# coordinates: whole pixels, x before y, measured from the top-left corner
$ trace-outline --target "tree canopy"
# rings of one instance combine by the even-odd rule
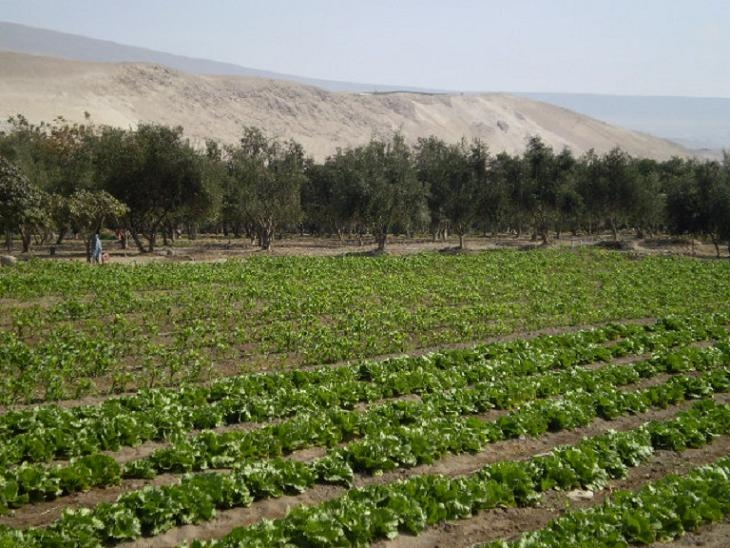
[[[627,229],[642,237],[664,231],[710,239],[719,254],[722,243],[730,241],[730,158],[719,161],[675,158],[663,162],[631,156],[617,147],[601,155],[592,150],[576,158],[568,148],[557,152],[537,136],[528,139],[522,154],[490,154],[487,144],[479,141],[448,143],[436,137],[422,138],[410,146],[401,134],[338,151],[319,163],[311,159],[299,143],[268,136],[256,127],[244,127],[240,141],[229,147],[210,141],[198,149],[185,138],[181,127],[147,124],[128,130],[91,124],[69,124],[61,119],[35,125],[16,115],[0,138],[2,165],[1,225],[7,236],[20,233],[24,251],[29,248],[34,234],[44,239],[55,230],[59,243],[68,231],[87,234],[105,225],[126,229],[142,251],[153,251],[161,234],[167,243],[182,228],[193,236],[199,228],[235,237],[247,235],[264,249],[270,249],[278,232],[306,231],[318,234],[369,236],[382,252],[390,234],[429,231],[435,239],[457,234],[461,248],[470,232],[507,231],[546,242],[566,232],[594,234],[607,229],[616,240]]]

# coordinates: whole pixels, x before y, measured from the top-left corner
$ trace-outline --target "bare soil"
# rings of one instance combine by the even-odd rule
[[[272,256],[328,256],[369,255],[376,244],[367,237],[362,240],[352,239],[341,240],[335,237],[288,235],[273,242],[271,250],[265,252],[245,238],[228,238],[220,236],[206,236],[193,240],[183,237],[150,253],[141,253],[135,248],[122,249],[115,241],[104,241],[105,250],[109,253],[110,263],[135,264],[146,264],[152,262],[219,262],[261,255]],[[702,258],[713,258],[717,255],[712,243],[686,238],[660,237],[650,239],[639,239],[632,233],[624,233],[616,243],[607,235],[564,235],[559,239],[552,239],[548,247],[578,248],[588,246],[596,246],[623,251],[636,256],[659,255],[678,255]],[[390,235],[385,253],[397,256],[429,252],[453,254],[479,252],[500,249],[515,249],[526,250],[544,248],[544,244],[522,236],[518,237],[510,234],[502,234],[494,236],[469,236],[465,238],[465,249],[459,250],[457,238],[435,241],[427,236],[409,238]],[[11,254],[21,260],[33,257],[54,260],[86,261],[83,240],[68,239],[58,246],[47,244],[34,246],[28,254],[17,253],[19,248],[17,242]],[[727,249],[722,249],[721,254],[727,258]],[[55,254],[50,256],[52,246]]]
[[[730,522],[726,521],[715,524],[704,526],[694,532],[687,533],[682,537],[672,542],[653,543],[654,548],[673,548],[693,546],[701,546],[707,548],[727,548],[730,544]]]

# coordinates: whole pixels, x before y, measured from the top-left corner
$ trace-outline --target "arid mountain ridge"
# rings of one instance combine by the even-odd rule
[[[365,143],[372,137],[387,138],[399,130],[410,143],[421,137],[435,135],[449,142],[474,138],[482,139],[493,152],[521,153],[529,136],[538,135],[557,150],[568,147],[578,155],[592,148],[601,153],[617,146],[635,156],[663,159],[690,154],[688,150],[672,142],[607,124],[562,108],[525,98],[501,94],[435,94],[404,92],[377,93],[334,92],[294,82],[255,77],[196,75],[180,72],[158,64],[86,62],[0,51],[0,120],[21,113],[32,122],[49,121],[60,115],[70,122],[84,122],[85,112],[89,113],[93,122],[128,128],[144,122],[182,125],[193,144],[202,145],[207,138],[224,143],[236,143],[245,126],[258,126],[271,135],[298,140],[308,153],[320,160],[336,150]]]

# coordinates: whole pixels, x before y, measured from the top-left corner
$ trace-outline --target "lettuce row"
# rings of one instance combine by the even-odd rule
[[[730,433],[730,407],[705,400],[670,421],[656,421],[627,432],[609,432],[525,461],[506,461],[487,466],[472,475],[454,478],[437,475],[418,476],[388,484],[352,490],[342,497],[311,508],[297,507],[284,519],[236,530],[220,542],[221,546],[333,545],[366,543],[379,538],[395,536],[400,530],[414,533],[443,520],[467,517],[480,510],[499,506],[530,505],[538,501],[540,493],[549,489],[602,488],[610,479],[624,476],[629,469],[644,461],[659,447],[655,431],[674,432],[674,439],[685,441],[676,448],[703,446],[718,435]],[[103,503],[92,509],[67,509],[59,520],[48,528],[34,528],[22,531],[0,526],[0,545],[12,541],[25,546],[65,545],[98,546],[161,533],[175,526],[210,520],[218,509],[246,506],[256,499],[304,491],[317,481],[317,466],[279,459],[269,462],[246,465],[230,474],[200,474],[183,477],[181,484],[159,488],[149,487],[122,495],[115,503]]]
[[[661,541],[669,541],[681,537],[685,532],[694,531],[703,525],[724,520],[730,515],[730,457],[724,457],[713,464],[696,469],[685,475],[671,475],[646,485],[636,492],[626,491],[615,491],[606,502],[594,508],[567,513],[540,530],[523,534],[518,540],[510,541],[501,540],[482,545],[482,548],[544,548],[570,546],[618,547],[636,544],[646,545]]]
[[[675,324],[666,319],[646,327],[629,324],[556,336],[540,337],[531,341],[519,341],[481,346],[466,350],[445,351],[425,357],[402,357],[379,363],[366,362],[351,366],[282,373],[245,375],[217,381],[209,386],[187,385],[175,390],[167,389],[140,390],[136,395],[110,399],[97,406],[82,406],[66,409],[53,405],[6,412],[0,416],[0,435],[5,441],[0,451],[0,463],[5,466],[25,462],[39,462],[88,454],[103,450],[117,450],[122,446],[133,446],[145,441],[175,438],[192,430],[250,421],[258,421],[335,407],[351,408],[357,403],[391,396],[446,388],[467,383],[471,377],[478,378],[488,360],[500,375],[516,375],[525,370],[525,364],[537,371],[556,366],[566,367],[657,348],[663,348],[684,342],[708,338],[718,333],[724,320],[712,315],[703,322],[696,318]],[[605,348],[597,345],[624,336],[629,337],[612,348]],[[7,358],[8,345],[0,345],[0,362]],[[456,375],[450,372],[456,369],[464,373]]]
[[[730,362],[730,349],[700,349],[688,347],[662,357],[629,365],[617,365],[594,371],[555,372],[536,376],[519,384],[509,383],[514,395],[506,397],[508,390],[491,392],[483,387],[455,390],[422,403],[401,401],[378,406],[362,413],[334,409],[323,415],[310,415],[250,432],[202,433],[189,441],[158,450],[148,457],[129,463],[122,469],[110,456],[96,455],[75,460],[68,465],[49,467],[27,464],[7,470],[0,477],[0,509],[17,508],[29,503],[118,483],[122,476],[150,478],[161,472],[183,472],[233,466],[242,461],[276,456],[314,445],[332,446],[351,441],[347,446],[332,451],[318,462],[317,477],[326,482],[347,483],[355,472],[374,473],[431,462],[447,453],[477,452],[490,442],[586,425],[597,416],[609,419],[628,412],[637,412],[652,406],[664,407],[687,398],[696,398],[728,389],[730,374],[726,368],[714,371],[702,377],[679,376],[662,385],[635,393],[619,392],[614,385],[634,383],[638,377],[637,368],[645,377],[668,371],[711,370],[721,364]],[[513,408],[520,402],[531,401],[521,409],[492,422],[459,416],[491,408],[505,400]],[[536,396],[567,394],[564,400],[529,401]],[[496,399],[489,401],[487,394],[496,394]]]
[[[432,423],[430,433],[417,428],[400,438],[391,438],[392,444],[383,444],[383,436],[376,437],[374,443],[361,450],[337,451],[308,464],[280,459],[241,465],[231,474],[208,473],[184,477],[180,485],[158,488],[150,487],[123,495],[113,506],[101,504],[91,517],[113,515],[138,524],[135,535],[153,535],[181,523],[191,523],[211,518],[213,508],[228,508],[247,505],[251,500],[304,491],[316,483],[337,483],[349,485],[353,477],[353,470],[371,472],[382,467],[382,461],[374,460],[373,455],[387,454],[394,464],[389,466],[416,464],[417,457],[428,463],[448,443],[457,444],[448,448],[455,452],[480,448],[473,435],[458,437],[449,433],[449,422]],[[715,435],[727,433],[730,428],[730,406],[716,406],[711,400],[697,405],[691,413],[683,413],[673,421],[653,423],[641,430],[643,445],[634,438],[615,443],[613,448],[600,453],[612,478],[625,472],[625,462],[636,464],[654,448],[670,448],[676,450],[703,445]],[[571,469],[580,471],[580,485],[595,488],[602,486],[609,476],[597,470],[594,463],[566,450],[561,457],[570,462]],[[576,482],[578,477],[560,462],[546,458],[533,460],[545,469],[540,481],[540,490],[562,485],[572,476]],[[403,451],[413,451],[417,446],[413,441],[413,432],[420,432],[422,455],[412,453],[411,460],[402,459]],[[71,511],[59,523],[75,523],[87,510]],[[644,390],[649,398],[656,397],[658,386]],[[219,498],[200,495],[200,490],[217,493]],[[586,416],[586,410],[575,407],[573,411],[580,417]],[[442,440],[438,446],[426,444],[427,439]],[[620,452],[621,460],[610,457]],[[399,453],[387,453],[395,448]],[[196,513],[191,508],[203,508]],[[726,378],[730,378],[730,372],[725,372]],[[692,377],[685,377],[686,384]]]
[[[644,411],[652,407],[664,408],[687,399],[708,397],[715,392],[727,392],[730,388],[730,367],[698,377],[678,376],[661,385],[630,393],[624,393],[608,387],[595,394],[577,392],[567,395],[564,399],[533,402],[492,422],[484,422],[474,418],[436,417],[424,420],[413,426],[399,425],[384,429],[375,434],[333,450],[320,460],[320,464],[332,461],[336,463],[343,462],[356,472],[374,474],[399,468],[431,463],[446,454],[475,453],[494,441],[518,438],[525,435],[537,437],[549,431],[560,431],[588,425],[597,417],[611,419],[624,414]],[[604,397],[614,401],[609,415],[601,408]],[[668,449],[673,447],[669,433],[662,442]]]
[[[718,435],[730,433],[730,408],[702,401],[693,409],[664,424],[653,422],[629,432],[611,432],[587,439],[574,446],[559,447],[547,455],[535,457],[527,461],[505,461],[487,466],[472,475],[451,478],[435,475],[418,476],[387,484],[352,490],[342,497],[311,507],[295,507],[285,518],[236,529],[220,540],[192,543],[197,548],[208,546],[234,547],[263,546],[325,546],[366,545],[378,539],[393,538],[401,532],[417,534],[425,528],[447,520],[466,518],[480,511],[501,507],[535,505],[540,499],[540,493],[550,489],[601,488],[611,479],[623,477],[629,469],[646,460],[654,451],[652,431],[659,424],[664,429],[675,428],[679,436],[687,436],[687,446],[698,446],[708,442]],[[729,458],[721,461],[726,468]]]
[[[669,385],[634,394],[617,391],[614,385],[629,385],[641,378],[683,371],[709,371],[730,363],[730,345],[720,342],[717,347],[701,349],[688,347],[635,364],[617,365],[590,371],[553,372],[519,380],[499,379],[465,388],[457,388],[424,396],[422,401],[398,401],[376,406],[362,413],[334,409],[322,414],[303,416],[253,431],[220,433],[206,432],[154,452],[147,457],[128,463],[124,473],[126,477],[151,477],[162,472],[185,472],[230,466],[243,459],[255,459],[283,455],[299,449],[316,445],[329,447],[377,433],[386,444],[390,435],[393,451],[406,451],[392,438],[404,429],[413,437],[415,430],[411,425],[446,424],[444,433],[453,431],[460,441],[454,445],[445,445],[443,450],[452,451],[459,443],[480,448],[490,441],[527,435],[538,435],[549,429],[560,429],[587,423],[597,416],[610,419],[627,412],[638,412],[654,406],[663,407],[690,397],[698,398],[715,390],[724,391],[727,381],[722,370],[704,382],[691,377],[682,378]],[[512,409],[530,401],[525,408],[491,423],[458,417],[497,408]],[[537,398],[564,395],[574,391],[582,392],[573,396],[582,410],[579,423],[577,413],[566,414],[564,401],[531,401]],[[348,447],[367,456],[370,440],[352,442]],[[434,445],[426,433],[421,441],[412,438],[412,444]],[[395,465],[388,458],[382,457],[384,466]],[[465,437],[473,438],[468,444]]]

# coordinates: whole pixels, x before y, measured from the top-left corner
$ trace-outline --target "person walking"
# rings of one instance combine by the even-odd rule
[[[102,244],[98,230],[94,235],[91,258],[93,260],[91,261],[99,264],[103,264],[103,253]]]

